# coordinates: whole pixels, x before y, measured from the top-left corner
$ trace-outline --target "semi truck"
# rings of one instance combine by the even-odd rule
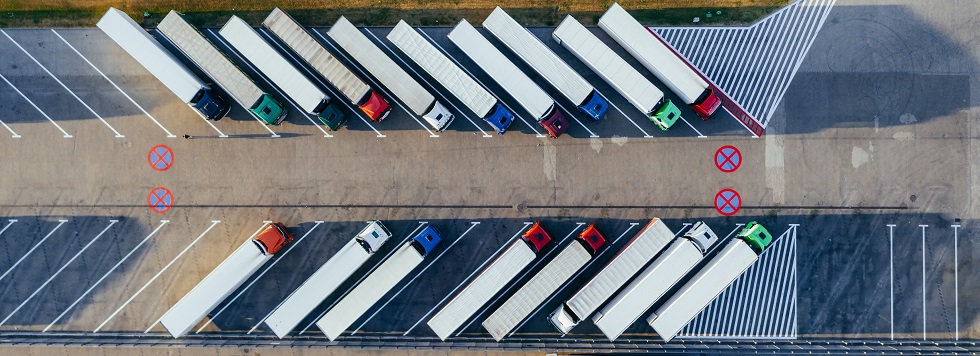
[[[270,14],[262,23],[268,29],[334,87],[351,103],[355,105],[373,121],[380,122],[391,112],[391,106],[377,91],[373,89],[329,52],[306,31],[303,27],[284,11],[277,7]]]
[[[750,222],[733,238],[725,245],[695,274],[654,313],[647,318],[647,322],[665,342],[669,342],[674,336],[732,283],[737,278],[759,259],[759,255],[772,243],[772,236],[764,227],[756,222]]]
[[[486,319],[482,323],[483,327],[493,336],[495,340],[499,341],[512,331],[538,307],[590,260],[594,257],[600,248],[605,244],[606,240],[596,228],[591,223],[577,238],[566,246],[555,258],[550,261],[525,284],[510,297]]]
[[[721,103],[716,89],[712,86],[693,69],[656,35],[637,21],[617,3],[614,3],[600,19],[597,25],[605,32],[675,93],[699,115],[702,119],[707,120],[716,112]]]
[[[677,238],[642,272],[592,318],[593,323],[613,342],[617,338],[649,309],[666,295],[668,291],[701,261],[708,250],[718,239],[714,232],[703,222],[697,222],[683,235]]]
[[[670,100],[666,99],[662,91],[630,65],[584,26],[569,14],[552,34],[553,38],[576,57],[584,63],[631,103],[659,128],[666,131],[680,118],[680,111]]]
[[[634,276],[674,238],[674,233],[658,218],[654,218],[629,241],[597,274],[584,285],[570,298],[549,315],[549,320],[552,324],[562,335],[566,334],[581,321],[587,318]]]
[[[531,263],[552,239],[537,221],[525,234],[515,241],[473,280],[430,319],[427,324],[437,335],[441,340],[445,340],[468,320],[482,307],[486,304]]]
[[[451,41],[519,103],[526,111],[530,113],[552,138],[557,138],[568,129],[569,123],[559,109],[555,101],[495,47],[468,22],[464,18],[448,35]]]
[[[498,100],[459,67],[403,20],[401,20],[388,35],[387,39],[391,42],[451,93],[455,96],[470,110],[490,124],[499,134],[503,134],[514,119],[514,115]]]
[[[594,121],[598,121],[605,115],[609,108],[609,103],[595,89],[592,85],[583,78],[536,37],[506,13],[503,9],[497,6],[484,21],[483,26],[507,47],[539,74],[579,109]]]
[[[227,103],[196,75],[185,66],[125,13],[111,6],[98,22],[97,26],[118,45],[138,62],[180,99],[207,120],[218,120],[226,115],[231,108]]]
[[[331,294],[373,255],[377,252],[380,248],[391,236],[390,231],[379,221],[372,221],[328,260],[282,302],[277,306],[265,321],[266,325],[281,339],[287,335],[308,315]]]
[[[222,88],[230,96],[237,102],[266,124],[271,125],[278,125],[285,119],[287,111],[282,104],[257,86],[252,80],[237,67],[179,13],[171,10],[158,25],[157,30],[167,38],[170,42]]]
[[[182,337],[201,321],[204,317],[233,292],[237,289],[276,253],[293,239],[293,235],[289,233],[281,222],[277,222],[268,225],[264,230],[238,248],[160,318],[160,324],[175,338]]]
[[[450,125],[454,118],[453,114],[429,92],[399,66],[365,35],[342,15],[327,33],[333,40],[357,62],[391,91],[398,98],[416,114],[420,116],[438,131],[443,131]]]
[[[348,295],[344,297],[320,319],[316,321],[317,327],[332,341],[338,338],[345,330],[365,313],[401,281],[423,262],[424,258],[433,251],[442,240],[441,235],[432,225],[428,225],[409,242],[402,246],[352,290]]]
[[[303,110],[309,114],[314,115],[326,126],[332,130],[338,130],[346,121],[346,117],[339,107],[316,85],[280,54],[253,28],[242,19],[233,15],[219,31],[220,35],[249,62],[277,86]]]

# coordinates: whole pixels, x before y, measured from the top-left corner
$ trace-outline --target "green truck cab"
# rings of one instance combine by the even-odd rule
[[[267,94],[263,94],[252,106],[249,110],[258,117],[265,123],[269,125],[280,125],[285,118],[287,113],[287,111],[281,103]]]
[[[760,224],[754,221],[748,223],[738,234],[736,237],[745,241],[757,254],[761,254],[765,248],[769,246],[773,239],[771,234]]]
[[[681,115],[680,109],[675,106],[670,100],[664,98],[663,104],[648,118],[662,130],[666,131],[672,127],[680,117]]]

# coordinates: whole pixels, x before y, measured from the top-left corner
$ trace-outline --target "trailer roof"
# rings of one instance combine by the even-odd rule
[[[168,14],[158,25],[158,30],[163,34],[179,49],[230,95],[244,107],[248,109],[261,98],[264,92],[195,28],[186,21],[179,12],[171,10]]]
[[[338,45],[346,51],[362,66],[389,89],[397,97],[403,102],[417,115],[424,115],[435,100],[434,96],[423,87],[399,66],[372,41],[342,15],[335,25],[331,27],[327,33]]]
[[[277,7],[270,14],[263,22],[263,25],[271,31],[344,95],[349,101],[355,105],[371,91],[370,87],[334,56],[329,52],[315,39],[303,27],[284,11]]]

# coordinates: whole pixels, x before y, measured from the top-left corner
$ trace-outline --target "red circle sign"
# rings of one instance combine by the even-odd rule
[[[152,147],[148,155],[148,161],[152,169],[159,171],[164,171],[168,169],[172,166],[174,159],[173,151],[167,146],[162,144]]]
[[[714,198],[714,206],[719,213],[725,216],[731,216],[735,214],[740,210],[742,202],[739,193],[733,189],[725,188],[717,193]]]
[[[736,147],[729,145],[724,145],[716,151],[714,159],[716,167],[723,172],[729,173],[736,171],[740,166],[742,162],[742,157],[740,152]]]
[[[155,213],[163,213],[169,210],[173,204],[173,195],[167,188],[161,187],[156,187],[150,191],[147,200],[149,206]]]

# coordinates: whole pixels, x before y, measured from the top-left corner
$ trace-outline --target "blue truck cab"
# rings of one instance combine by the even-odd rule
[[[191,102],[192,106],[204,116],[208,120],[216,121],[226,116],[230,110],[231,106],[226,103],[224,99],[208,88],[203,88],[195,95]]]
[[[425,256],[432,252],[442,239],[441,235],[435,227],[431,225],[427,225],[420,233],[413,238],[412,245],[420,255]]]
[[[494,108],[484,120],[496,129],[498,134],[503,134],[514,120],[514,114],[509,111],[502,103],[498,102]]]
[[[594,121],[598,121],[605,116],[609,108],[609,104],[597,91],[593,90],[592,92],[582,105],[578,105],[578,109],[590,117]]]

